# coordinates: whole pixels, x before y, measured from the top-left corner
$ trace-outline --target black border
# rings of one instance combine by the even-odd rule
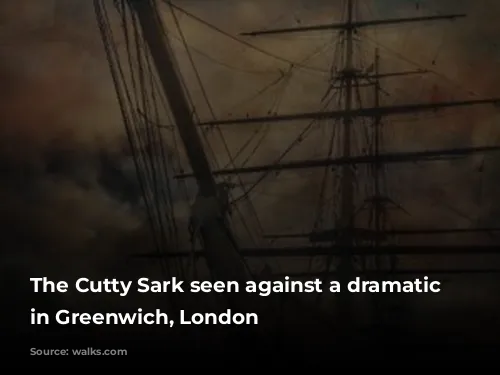
[[[138,336],[93,338],[67,334],[57,336],[15,335],[6,338],[4,349],[7,353],[5,357],[22,366],[61,365],[82,363],[86,365],[108,363],[118,367],[135,365],[168,368],[185,368],[230,367],[241,370],[247,366],[258,365],[287,368],[302,365],[348,366],[353,368],[369,366],[374,367],[396,368],[407,371],[411,367],[421,365],[444,368],[457,368],[465,364],[477,368],[499,368],[500,344],[481,345],[469,344],[446,344],[446,338],[409,343],[372,343],[368,345],[358,345],[354,344],[336,345],[325,343],[302,343],[296,346],[289,343],[277,348],[266,344],[266,337],[261,337],[261,341],[248,342],[244,339],[222,346],[209,340],[196,342],[188,341],[184,343],[166,338]],[[95,349],[126,349],[128,354],[119,356],[73,356],[31,356],[29,350],[33,348],[57,348],[80,349],[91,347]]]

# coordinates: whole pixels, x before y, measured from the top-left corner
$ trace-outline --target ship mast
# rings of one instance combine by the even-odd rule
[[[196,181],[198,186],[198,196],[193,209],[198,227],[196,235],[200,236],[205,259],[214,279],[224,281],[236,281],[243,285],[254,278],[239,250],[226,219],[225,202],[220,195],[220,191],[210,167],[198,133],[199,124],[195,123],[180,73],[177,68],[172,50],[159,13],[156,0],[122,0],[114,3],[123,18],[125,8],[132,11],[132,21],[138,25],[136,36],[143,40],[153,62],[154,69],[160,82],[160,89],[165,96],[174,121],[179,133]],[[304,325],[302,321],[309,321],[315,324],[324,320],[318,313],[293,297],[268,296],[263,302],[257,293],[226,293],[224,297],[232,309],[248,312],[253,311],[260,313],[262,317],[255,331],[250,327],[237,327],[239,335],[247,333],[253,334],[279,332],[282,326],[291,324],[298,335],[311,333],[315,328]],[[117,84],[121,70],[112,65],[117,59],[110,50],[110,41],[108,30],[110,26],[102,0],[94,0],[96,14],[107,55],[120,106],[123,107],[123,95]],[[281,307],[284,303],[295,313],[277,321],[281,314]],[[175,251],[170,250],[153,256],[176,256]],[[128,116],[122,108],[122,116],[128,132]],[[317,325],[321,332],[331,324],[325,320],[326,325]],[[181,254],[180,259],[185,255],[197,257],[196,251]],[[297,325],[297,318],[301,323]]]
[[[352,169],[359,165],[369,165],[375,168],[377,176],[384,165],[394,163],[425,162],[453,159],[479,153],[495,152],[500,150],[500,146],[469,147],[410,152],[380,152],[381,122],[383,117],[413,113],[433,112],[450,108],[492,104],[500,105],[500,98],[410,104],[390,106],[381,106],[379,101],[380,79],[406,75],[427,73],[426,71],[394,72],[381,74],[375,66],[375,73],[365,73],[354,68],[354,32],[362,28],[384,25],[431,21],[455,20],[466,16],[459,14],[360,21],[354,19],[355,0],[345,0],[347,11],[347,22],[330,24],[247,32],[240,35],[255,36],[325,30],[338,30],[344,38],[344,63],[339,72],[343,98],[343,105],[341,109],[318,112],[283,114],[270,116],[235,118],[201,122],[198,126],[240,126],[263,123],[286,126],[289,121],[304,120],[341,119],[343,128],[342,153],[339,157],[278,163],[273,164],[215,170],[211,172],[216,176],[327,167],[338,167],[341,171],[341,188],[340,193],[341,209],[336,229],[317,233],[266,236],[271,238],[315,236],[315,240],[326,241],[328,237],[336,236],[336,243],[347,247],[354,244],[356,238],[375,235],[368,231],[354,228],[354,189],[355,177]],[[375,147],[369,155],[353,155],[351,151],[353,123],[357,118],[372,118],[375,122]],[[375,104],[371,107],[353,108],[353,91],[358,80],[375,81]],[[431,234],[428,230],[404,231],[388,231],[378,228],[378,236],[397,235]],[[178,174],[176,178],[187,178],[194,177],[191,173]],[[373,182],[380,188],[380,175]],[[380,65],[378,52],[374,65]],[[490,227],[489,231],[499,230]],[[344,258],[349,264],[347,254]]]
[[[381,74],[378,69],[379,57],[377,52],[374,73],[361,72],[354,66],[354,35],[358,29],[371,26],[438,20],[452,20],[465,15],[452,15],[361,21],[354,20],[354,0],[346,0],[347,18],[345,23],[252,32],[245,35],[258,35],[303,32],[313,30],[339,30],[344,38],[344,60],[336,81],[341,83],[342,95],[342,108],[333,111],[289,114],[265,117],[216,120],[200,123],[195,122],[174,61],[174,57],[154,0],[127,0],[126,2],[134,13],[156,69],[163,90],[167,99],[193,172],[184,174],[178,178],[195,178],[199,189],[198,202],[204,208],[198,218],[198,233],[202,239],[204,251],[193,255],[206,257],[210,270],[218,280],[234,280],[242,282],[250,280],[252,276],[246,266],[244,257],[336,255],[341,260],[335,275],[344,282],[359,272],[353,267],[353,256],[358,255],[387,255],[389,248],[377,249],[387,236],[402,235],[451,233],[458,230],[387,230],[382,222],[385,200],[380,188],[381,168],[389,163],[405,163],[419,161],[447,160],[472,154],[499,151],[499,146],[408,152],[382,153],[380,149],[382,117],[400,114],[434,111],[454,107],[500,103],[500,99],[469,100],[394,106],[381,106],[379,102],[380,79],[423,72],[398,72]],[[308,237],[313,242],[326,242],[333,245],[328,247],[276,249],[239,249],[224,218],[225,214],[218,187],[215,180],[215,176],[285,170],[306,169],[315,167],[339,167],[341,174],[339,198],[341,202],[340,211],[333,229],[303,234],[293,234],[287,237]],[[286,124],[287,121],[298,119],[342,119],[342,153],[340,157],[218,170],[211,170],[199,136],[197,127],[220,125],[242,126],[255,123]],[[358,165],[370,165],[373,170],[374,185],[373,206],[375,222],[374,230],[355,228],[354,221],[355,212],[354,191],[355,178],[354,169]],[[355,120],[362,117],[374,119],[374,147],[368,155],[354,155],[351,148]],[[375,102],[372,108],[355,108],[353,103],[358,80],[375,81]],[[249,305],[248,296],[229,293],[230,303],[241,307]],[[339,311],[342,315],[342,323],[350,317],[347,293],[341,293],[342,302]],[[463,231],[492,232],[499,228],[481,228]],[[352,246],[368,242],[375,245],[368,248]],[[171,252],[167,256],[190,256],[185,252],[179,253]],[[423,249],[408,249],[406,253],[415,254]],[[456,253],[457,249],[448,251],[442,249],[441,253]],[[483,253],[497,252],[488,248]],[[403,249],[396,249],[400,253],[405,253]],[[95,0],[97,9],[100,0]]]
[[[416,152],[382,153],[380,149],[382,117],[394,115],[423,112],[430,112],[455,107],[463,107],[484,104],[500,104],[500,98],[490,99],[455,101],[433,103],[422,103],[394,106],[381,106],[379,102],[380,79],[424,72],[399,72],[379,74],[379,55],[377,50],[374,73],[361,72],[354,66],[354,35],[358,29],[383,25],[410,23],[416,22],[453,20],[464,17],[464,14],[457,14],[362,21],[354,19],[355,0],[345,0],[347,15],[345,22],[339,23],[248,32],[240,35],[255,36],[325,30],[338,30],[344,38],[343,64],[336,77],[342,91],[342,108],[330,111],[274,115],[274,116],[236,118],[202,122],[200,126],[226,125],[231,126],[242,126],[249,124],[265,123],[285,126],[288,121],[295,120],[341,119],[342,129],[342,151],[339,157],[320,160],[306,160],[257,166],[217,170],[213,171],[214,175],[226,175],[302,169],[318,167],[339,167],[341,176],[339,196],[340,208],[334,229],[304,234],[278,235],[272,237],[308,237],[313,242],[325,242],[334,243],[333,247],[309,248],[310,253],[336,254],[340,260],[336,274],[341,283],[350,279],[355,273],[353,263],[353,246],[362,241],[368,239],[377,247],[381,245],[381,239],[391,235],[433,234],[428,231],[387,231],[382,222],[386,198],[382,196],[380,189],[381,170],[387,163],[405,163],[419,161],[447,160],[472,154],[499,151],[499,146],[439,150]],[[355,228],[355,204],[354,200],[355,182],[354,166],[365,164],[370,165],[373,173],[374,195],[371,199],[373,205],[374,231]],[[352,150],[354,120],[362,117],[374,119],[374,145],[369,155],[353,155]],[[375,102],[372,108],[354,108],[353,100],[354,90],[359,80],[374,81]],[[350,315],[349,308],[348,293],[342,293],[339,312],[342,316],[342,321],[346,321]],[[280,254],[294,256],[306,248],[276,250],[274,255]],[[177,176],[181,178],[191,177],[190,173]],[[383,253],[372,249],[372,253],[379,255]],[[440,232],[447,233],[454,231],[451,229]],[[489,228],[493,232],[499,228]],[[477,231],[471,228],[470,232]]]
[[[376,234],[375,243],[375,247],[380,246],[380,236],[377,235],[385,228],[383,221],[385,217],[384,207],[382,203],[381,186],[381,172],[382,166],[378,159],[378,155],[380,154],[381,140],[381,130],[382,122],[380,116],[375,116],[373,126],[373,153],[375,156],[375,160],[372,167],[374,184],[374,196],[372,197],[373,207],[373,215],[374,229]],[[374,107],[380,107],[380,90],[381,90],[379,77],[376,77],[374,84]],[[380,64],[380,57],[378,47],[375,52],[374,71],[376,76],[380,74],[379,70]]]
[[[345,230],[338,239],[337,243],[340,245],[341,253],[339,264],[337,269],[339,273],[339,281],[344,288],[352,277],[353,270],[352,257],[348,249],[354,245],[354,238],[348,234],[353,227],[354,221],[354,172],[351,165],[346,164],[341,167],[340,194],[340,213],[338,220],[337,227]],[[344,94],[344,109],[346,114],[343,118],[343,133],[342,146],[343,150],[342,155],[347,158],[351,157],[352,132],[353,118],[350,114],[353,102],[353,84],[355,77],[355,72],[353,64],[353,35],[354,31],[353,24],[353,18],[354,4],[352,0],[347,1],[347,21],[344,28],[345,38],[345,64],[339,78],[345,89]],[[348,293],[340,293],[339,307],[338,311],[340,320],[345,323],[351,316],[349,303],[350,301]],[[346,327],[350,326],[346,323]]]
[[[199,226],[198,230],[203,242],[206,253],[207,262],[216,279],[223,280],[233,280],[243,282],[251,279],[251,275],[243,259],[237,250],[237,245],[226,223],[218,188],[210,169],[198,132],[196,125],[174,62],[174,57],[154,0],[131,0],[127,2],[135,13],[145,41],[150,53],[163,89],[165,93],[183,143],[199,189],[198,198],[202,211],[197,219]],[[232,303],[242,307],[242,302],[237,293],[231,293]]]

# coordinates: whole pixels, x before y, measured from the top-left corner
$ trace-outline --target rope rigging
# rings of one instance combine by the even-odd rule
[[[271,132],[271,116],[233,151],[220,126],[200,124],[200,108],[206,107],[212,120],[217,120],[217,111],[210,97],[209,90],[194,57],[193,52],[221,66],[234,71],[264,76],[270,72],[243,69],[219,60],[189,44],[176,13],[181,13],[254,51],[287,64],[287,69],[280,70],[281,74],[249,97],[231,107],[232,111],[275,89],[269,102],[268,114],[280,112],[291,89],[291,83],[299,70],[325,78],[329,86],[321,104],[322,112],[332,105],[345,109],[342,126],[337,126],[342,118],[323,123],[316,119],[300,126],[298,135],[290,134],[294,139],[270,165],[276,166],[316,131],[321,136],[310,151],[331,159],[338,153],[347,158],[380,154],[387,140],[381,136],[381,116],[359,119],[348,113],[354,109],[379,108],[378,94],[391,95],[379,86],[378,67],[364,65],[364,51],[360,43],[353,43],[351,11],[347,10],[350,25],[337,34],[337,43],[327,43],[299,62],[293,62],[237,38],[168,1],[162,0],[168,7],[173,18],[173,25],[164,36],[178,40],[189,64],[180,64],[181,60],[154,46],[163,41],[154,39],[161,28],[147,28],[151,17],[140,17],[142,29],[145,33],[156,64],[154,68],[135,13],[127,6],[127,0],[113,0],[121,19],[120,29],[124,36],[123,50],[118,48],[103,0],[94,0],[99,27],[101,31],[120,107],[144,200],[144,206],[157,252],[161,254],[180,249],[185,242],[182,225],[189,226],[191,246],[190,262],[187,266],[180,256],[161,263],[165,275],[183,275],[190,268],[195,279],[198,241],[204,250],[209,267],[232,259],[225,254],[218,256],[212,250],[229,248],[249,270],[245,253],[236,243],[241,244],[226,224],[226,212],[230,213],[228,220],[239,220],[255,245],[264,234],[255,204],[256,188],[274,172],[277,177],[280,170],[254,168],[261,174],[250,185],[243,180],[241,171],[234,175],[236,180],[215,181],[209,168],[243,168],[255,157]],[[367,213],[367,231],[387,231],[390,226],[385,203],[401,209],[399,205],[388,198],[387,164],[370,161],[370,165],[331,165],[321,170],[321,175],[302,175],[302,187],[308,187],[307,194],[315,194],[313,232],[333,232],[324,236],[326,240],[307,238],[316,245],[321,241],[333,246],[326,253],[314,252],[322,258],[320,274],[326,277],[334,264],[338,273],[345,273],[345,263],[357,271],[366,272],[383,271],[386,278],[396,267],[395,255],[377,255],[334,253],[334,245],[379,245],[382,240],[356,235],[354,218],[364,220],[363,214]],[[176,169],[182,170],[183,150],[187,155],[196,174],[198,187],[207,181],[219,191],[197,196],[188,222],[183,222],[177,211],[180,205],[187,206],[192,197],[185,179],[174,179]],[[306,64],[312,57],[322,53],[330,46],[334,46],[332,69],[315,68]],[[211,226],[212,212],[206,212],[207,204],[211,211],[218,211],[217,219],[230,241],[217,242],[206,235],[210,229],[220,229],[217,225]],[[192,83],[180,71],[191,68],[200,98],[193,95]],[[189,139],[193,141],[205,165],[197,169]],[[182,113],[176,112],[175,98],[182,97]],[[368,95],[360,88],[375,86],[375,94]],[[459,211],[439,199],[441,204],[459,215]],[[311,272],[314,255],[306,252]],[[249,215],[243,213],[240,203],[247,203]],[[174,123],[168,101],[171,105],[178,126],[169,126]],[[181,134],[185,148],[179,148],[177,138]],[[170,102],[159,87],[157,73]],[[313,182],[319,185],[319,192],[309,189]],[[226,269],[239,269],[230,260]],[[185,136],[185,129],[192,129],[193,137]],[[386,50],[381,44],[366,37],[368,41]],[[200,144],[195,132],[200,133],[204,143]],[[206,162],[205,154],[210,154],[210,166]],[[257,230],[248,223],[248,218],[253,220]],[[360,61],[351,61],[352,56],[361,57]],[[438,59],[441,45],[433,58]],[[164,44],[170,47],[170,43],[163,37]],[[179,200],[179,193],[184,193],[183,199]],[[201,221],[193,224],[193,217]],[[342,64],[344,69],[333,69]],[[297,221],[307,218],[299,215]],[[351,200],[347,208],[343,203]],[[170,133],[161,132],[166,127]],[[142,15],[138,5],[137,14]],[[190,125],[182,128],[183,123]]]
[[[202,19],[183,9],[176,5],[175,5],[168,1],[164,1],[165,3],[181,12],[191,18],[199,22],[215,31],[249,47],[250,48],[255,49],[253,45],[249,45],[245,42],[225,32],[219,28]],[[295,66],[302,67],[304,66],[304,63],[294,63]],[[238,201],[248,196],[248,194],[243,194],[245,195],[235,200]],[[262,53],[262,51],[260,49],[257,51]],[[377,46],[381,44],[377,42]],[[275,55],[270,57],[276,57]],[[385,47],[384,45],[380,47]],[[263,53],[267,53],[265,51]],[[241,149],[240,151],[239,153],[241,153]],[[282,60],[281,58],[278,59]],[[326,71],[323,72],[326,73]]]
[[[163,95],[158,95],[159,91],[144,44],[140,37],[136,18],[127,8],[125,1],[115,1],[114,4],[117,8],[121,18],[121,27],[124,40],[125,59],[121,59],[116,41],[117,37],[111,31],[111,22],[106,9],[101,3],[95,7],[101,10],[100,24],[110,59],[111,69],[117,72],[120,82],[121,89],[116,91],[121,95],[124,107],[123,116],[129,127],[128,136],[131,147],[134,151],[134,159],[138,176],[143,192],[145,207],[154,236],[157,249],[164,249],[168,243],[173,247],[178,243],[178,227],[173,208],[173,187],[170,180],[172,165],[180,157],[172,157],[172,151],[165,150],[165,141],[158,131],[162,116],[169,118],[169,112]],[[301,68],[306,61],[324,50],[326,43],[301,63],[296,63],[286,60],[290,65],[290,70],[256,95],[261,94],[271,87],[284,81],[285,85],[280,96],[284,94],[294,69]],[[256,211],[248,197],[249,193],[240,178],[239,187],[243,192],[242,196],[234,200],[232,205],[244,199],[250,206],[255,219],[260,227]],[[269,130],[268,128],[261,136],[243,163],[246,164],[258,150],[264,141]],[[230,163],[234,164],[234,159],[230,154],[224,137],[220,129],[216,129],[229,155]],[[189,48],[177,21],[176,24],[180,39],[189,54]],[[189,57],[202,92],[204,88],[191,55]],[[216,156],[205,134],[203,134],[207,148],[211,153],[216,164]],[[197,118],[197,112],[185,83],[183,82],[193,109],[193,115]],[[252,139],[249,139],[236,155],[239,156],[250,146]],[[208,96],[205,91],[203,95],[211,113],[215,117],[214,109],[210,107]],[[277,98],[272,109],[277,110],[282,99]],[[180,152],[173,136],[174,153]],[[240,211],[241,219],[248,232],[250,232],[243,216]],[[121,60],[128,62],[126,68],[121,65]],[[159,114],[160,102],[165,113]],[[185,184],[181,189],[187,197]]]
[[[121,92],[123,109],[130,144],[136,155],[134,159],[144,196],[144,203],[158,250],[169,246],[176,246],[179,242],[179,224],[174,211],[176,189],[182,191],[187,201],[189,193],[184,180],[179,180],[179,186],[172,185],[173,170],[181,167],[181,158],[176,139],[176,130],[172,130],[173,136],[167,141],[161,132],[163,119],[169,118],[169,110],[164,97],[158,88],[146,49],[141,41],[134,16],[126,11],[125,0],[115,1],[122,18],[122,30],[125,36],[124,45],[128,67],[120,67],[116,43],[108,42],[106,47],[115,62],[110,62],[118,77],[123,81],[117,91]],[[244,73],[263,75],[273,73],[269,71],[246,70],[216,59],[209,54],[188,44],[175,13],[179,12],[220,34],[254,51],[287,64],[288,69],[254,94],[231,107],[229,112],[244,105],[276,88],[275,99],[271,100],[269,113],[278,112],[296,70],[304,71],[323,76],[329,75],[333,86],[335,79],[330,69],[320,69],[306,65],[312,57],[324,52],[331,44],[326,43],[300,62],[293,62],[255,46],[230,34],[170,2],[163,0],[172,14],[177,35],[170,31],[167,36],[180,42],[185,51],[211,118],[216,120],[216,112],[191,52],[192,51],[225,68]],[[216,136],[220,142],[229,161],[222,163],[224,168],[240,166],[246,166],[261,149],[269,134],[271,126],[265,124],[259,126],[238,148],[236,152],[231,151],[219,125],[200,130],[214,167],[221,164],[208,136]],[[256,243],[255,236],[239,207],[239,203],[248,204],[250,214],[258,229],[256,235],[262,236],[262,225],[251,197],[257,187],[273,172],[265,171],[251,184],[245,183],[238,174],[231,190],[238,189],[242,192],[238,197],[231,196],[230,204],[245,229]],[[319,229],[329,201],[324,193],[329,190],[327,184],[331,170],[326,168],[321,182],[314,227]],[[272,164],[277,165],[294,149],[313,133],[318,121],[314,120],[307,124]],[[327,145],[327,158],[337,153],[339,148],[336,126],[329,125],[320,129],[330,128],[332,133],[322,139]],[[392,49],[363,34],[364,39],[391,54],[422,69],[423,65],[406,58]],[[358,148],[365,153],[373,145],[369,144],[368,123],[362,125],[363,132],[356,137],[359,143]],[[109,18],[104,14],[100,26],[108,41],[113,39]],[[186,82],[182,79],[186,93],[193,110],[193,116],[199,120],[199,113],[195,107]],[[359,89],[363,84],[356,81],[355,100],[363,108],[363,98]],[[433,74],[457,85],[454,81],[431,69]],[[420,117],[414,120],[420,121],[439,117],[435,113],[427,117]],[[326,110],[333,100],[333,96],[326,101],[322,110]],[[358,54],[364,54],[361,46],[357,44]],[[443,46],[439,46],[436,55],[436,60]],[[336,105],[341,106],[339,97]],[[174,144],[168,146],[169,140]],[[130,76],[125,79],[126,72]]]
[[[294,70],[298,67],[303,67],[305,63],[315,56],[324,52],[327,47],[329,47],[330,43],[325,43],[325,44],[316,49],[309,55],[299,62],[290,62],[289,70],[278,78],[267,85],[251,97],[246,99],[232,107],[232,109],[256,98],[283,81],[286,81],[285,85],[289,83]],[[242,195],[232,201],[232,207],[243,200],[249,201],[249,195],[254,189],[267,175],[266,175],[253,185],[247,190],[245,189],[243,184],[240,179],[240,187],[243,191]],[[266,129],[262,134],[257,143],[257,144],[243,162],[243,166],[247,164],[263,143],[269,131],[269,127],[266,127]],[[281,160],[295,147],[302,142],[305,133],[301,133],[289,149],[278,159],[277,163]],[[257,136],[258,132],[256,132],[248,139],[236,154],[238,156],[243,153],[244,149],[248,147],[253,139]],[[276,111],[282,99],[277,98],[275,103],[269,111]],[[219,127],[217,127],[218,133],[223,137]],[[212,108],[210,111],[213,118],[215,118]],[[228,163],[228,165],[234,164],[234,160]],[[284,88],[280,96],[284,95],[285,90]],[[187,49],[187,43],[184,43],[184,44]],[[174,7],[173,8],[178,9],[178,7]]]
[[[201,90],[203,97],[210,112],[211,117],[215,119],[216,117],[214,109],[210,101],[198,70],[191,54],[173,7],[170,6],[171,13],[174,19],[175,25],[181,37],[182,42],[188,55],[189,60],[195,74],[197,82]],[[233,156],[232,156],[224,136],[218,125],[216,129],[224,147],[224,150],[229,158],[231,165],[235,166]],[[245,218],[238,206],[237,206],[235,209],[239,216],[243,225],[250,236],[252,236],[251,230],[246,222]],[[249,200],[248,202],[253,216],[257,223],[261,235],[262,233],[262,228],[254,206]],[[245,192],[245,187],[242,182],[241,177],[237,176],[240,188]],[[216,159],[215,153],[214,158]],[[230,190],[229,195],[231,196]]]
[[[232,40],[249,48],[274,59],[285,63],[288,65],[293,65],[301,69],[316,73],[328,73],[328,71],[317,68],[312,67],[299,63],[292,61],[253,45],[228,33],[214,25],[202,19],[180,7],[174,4],[170,1],[162,0],[162,2],[180,12],[204,25],[222,35]]]
[[[245,45],[250,48],[255,50],[254,46],[243,41],[225,32],[219,28],[185,10],[176,5],[175,5],[168,1],[164,1],[165,3],[181,12],[191,18],[199,22],[217,32],[225,36]],[[304,63],[294,63],[294,65],[300,67],[304,68]],[[249,194],[245,194],[236,200],[237,201],[247,196]],[[375,43],[382,48],[386,47],[375,41]],[[263,51],[259,49],[256,51],[267,54],[267,51]],[[422,68],[419,64],[412,62],[413,65],[416,65]],[[433,71],[433,73],[443,76],[439,73]],[[283,61],[283,59],[278,56],[279,60]],[[277,57],[275,56],[271,54],[271,57]],[[326,69],[323,73],[327,73]]]
[[[120,31],[124,39],[123,52],[119,50],[116,43],[117,35],[112,29],[112,21],[104,1],[94,0],[94,7],[116,92],[139,183],[142,193],[144,206],[157,253],[163,253],[177,249],[179,242],[179,230],[178,223],[174,210],[174,195],[172,163],[172,155],[166,148],[165,141],[158,128],[150,124],[147,120],[160,121],[160,106],[162,101],[153,83],[155,78],[149,57],[143,53],[144,47],[139,36],[138,26],[134,15],[129,11],[125,1],[114,1],[113,5],[117,8],[121,23]],[[183,270],[180,262],[162,262],[162,269],[167,278],[176,268],[176,274],[183,275]]]

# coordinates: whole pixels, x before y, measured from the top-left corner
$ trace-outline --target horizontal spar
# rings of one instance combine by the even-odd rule
[[[365,240],[385,239],[391,236],[413,236],[422,235],[427,236],[447,234],[459,234],[482,233],[487,233],[500,232],[500,227],[488,227],[484,228],[451,228],[429,229],[409,229],[405,230],[401,229],[388,230],[384,231],[378,231],[362,228],[353,228],[349,230],[335,229],[331,229],[306,233],[272,234],[265,235],[262,237],[269,239],[300,238],[307,238],[312,242],[327,242],[334,241],[346,233],[354,238]]]
[[[295,33],[313,31],[338,30],[354,29],[371,26],[387,25],[396,24],[427,21],[446,20],[454,20],[454,19],[466,17],[466,14],[451,14],[449,15],[426,16],[420,17],[412,17],[392,19],[385,19],[349,22],[345,23],[336,23],[286,28],[265,30],[240,33],[243,36],[252,36],[267,35],[289,33]]]
[[[486,269],[424,269],[390,270],[392,271],[384,270],[372,270],[364,272],[362,271],[354,271],[353,274],[361,275],[365,274],[398,275],[414,275],[421,274],[423,275],[440,274],[500,274],[500,269],[492,268]],[[333,271],[327,272],[298,272],[276,273],[272,275],[275,277],[284,277],[286,276],[300,278],[304,277],[309,278],[319,278],[327,276],[337,276],[339,272]]]
[[[353,247],[349,249],[349,254],[354,255],[437,255],[482,255],[487,254],[500,255],[500,249],[495,246],[487,246],[473,247],[467,246],[457,247],[453,246],[445,247],[430,247],[398,246],[376,247],[363,247]],[[239,251],[242,256],[250,258],[279,257],[300,257],[342,255],[346,252],[340,248],[323,246],[322,247],[302,246],[300,247],[268,248],[244,248]],[[131,257],[138,258],[147,258],[151,259],[164,258],[188,258],[194,256],[198,258],[206,256],[203,251],[199,250],[193,253],[189,251],[166,252],[162,254],[155,253],[135,254]]]
[[[311,112],[292,114],[288,114],[269,116],[240,118],[200,122],[198,126],[233,125],[244,124],[282,122],[297,120],[312,120],[331,119],[349,117],[379,117],[393,115],[432,111],[454,107],[460,107],[484,104],[489,104],[500,105],[500,98],[493,98],[491,99],[485,99],[461,101],[454,101],[435,103],[414,104],[395,106],[388,106],[372,107],[349,110],[326,111],[320,112]]]
[[[365,75],[361,75],[360,78],[371,79],[378,79],[389,78],[405,76],[416,75],[430,73],[430,71],[425,69],[417,69],[419,70],[410,71],[406,71],[396,72],[377,74]]]
[[[257,173],[261,172],[291,170],[313,168],[348,165],[377,164],[401,163],[410,162],[420,162],[441,160],[445,160],[477,153],[493,152],[500,151],[500,146],[485,146],[483,147],[463,148],[415,152],[382,153],[378,155],[365,155],[350,157],[330,158],[311,160],[294,161],[276,164],[216,170],[212,172],[215,176]],[[194,174],[189,173],[185,174],[180,174],[175,176],[176,179],[192,178]]]

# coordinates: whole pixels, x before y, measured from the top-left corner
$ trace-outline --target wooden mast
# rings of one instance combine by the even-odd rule
[[[130,0],[129,3],[131,8],[135,13],[156,69],[158,76],[167,99],[199,188],[198,199],[202,211],[197,219],[199,227],[198,232],[201,236],[209,266],[216,278],[222,280],[246,281],[252,278],[243,259],[238,252],[237,245],[225,221],[225,213],[223,209],[217,186],[213,176],[189,105],[174,63],[174,57],[154,0]],[[237,294],[234,294],[233,299],[238,299]]]

